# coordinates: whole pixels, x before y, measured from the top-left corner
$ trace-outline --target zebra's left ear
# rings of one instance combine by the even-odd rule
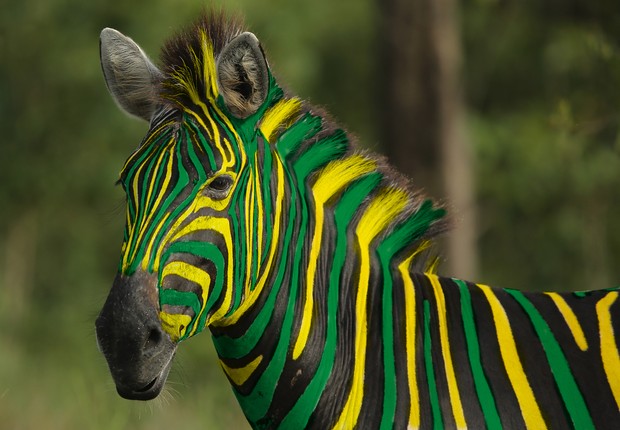
[[[149,59],[139,46],[131,39],[116,30],[106,27],[100,34],[100,52],[102,68],[107,87],[113,98],[122,110],[129,114],[145,120],[150,121],[157,107],[156,83],[161,79],[161,72]]]
[[[268,66],[263,52],[255,35],[249,32],[244,32],[227,44],[219,55],[216,66],[217,70],[217,80],[219,91],[222,96],[227,107],[234,116],[244,119],[256,112],[266,99],[269,85]]]

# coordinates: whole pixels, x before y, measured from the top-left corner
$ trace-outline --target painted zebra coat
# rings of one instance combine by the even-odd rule
[[[436,259],[431,252],[433,239],[444,227],[444,211],[418,193],[380,157],[357,148],[349,135],[316,108],[282,90],[273,76],[257,38],[238,23],[219,14],[208,14],[164,46],[160,68],[152,63],[134,41],[108,28],[101,33],[101,63],[110,93],[122,109],[151,123],[146,137],[123,166],[119,181],[127,195],[127,218],[118,274],[96,324],[98,344],[107,360],[119,394],[130,399],[151,399],[160,394],[178,344],[208,327],[226,375],[249,422],[257,429],[435,428],[505,429],[612,429],[620,425],[620,361],[615,333],[620,327],[620,306],[617,289],[579,293],[531,293],[499,289],[434,275]]]

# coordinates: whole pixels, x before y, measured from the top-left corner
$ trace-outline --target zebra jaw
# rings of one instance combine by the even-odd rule
[[[141,272],[137,272],[130,276],[117,275],[109,295],[99,316],[96,321],[96,334],[98,347],[105,356],[119,395],[129,400],[150,400],[158,396],[165,384],[176,350],[176,344],[162,328],[158,312],[157,291],[157,280],[155,276]]]

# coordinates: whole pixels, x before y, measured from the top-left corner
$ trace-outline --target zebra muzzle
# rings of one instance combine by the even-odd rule
[[[106,359],[118,392],[124,398],[135,400],[149,400],[155,398],[162,390],[167,378],[176,349],[176,345],[162,328],[159,313],[155,276],[139,272],[129,276],[117,275],[109,295],[95,324],[98,346]]]

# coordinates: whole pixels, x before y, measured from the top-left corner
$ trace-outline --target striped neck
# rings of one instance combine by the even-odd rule
[[[354,148],[345,132],[302,108],[295,100],[282,99],[265,116],[275,115],[274,110],[279,110],[280,118],[296,117],[289,126],[270,127],[274,133],[264,132],[253,154],[248,153],[248,165],[242,179],[246,192],[243,205],[244,222],[236,243],[244,260],[237,265],[236,284],[244,286],[242,297],[228,315],[211,326],[215,344],[223,366],[248,419],[255,424],[265,417],[274,422],[281,418],[269,410],[272,404],[282,404],[303,398],[287,416],[289,420],[303,420],[304,410],[312,411],[327,387],[338,391],[336,381],[345,374],[352,380],[363,378],[363,362],[352,370],[343,368],[342,358],[365,349],[366,330],[377,330],[376,337],[384,330],[370,315],[386,306],[391,307],[390,274],[393,267],[416,267],[421,271],[426,263],[424,256],[437,222],[444,212],[433,208],[430,201],[417,199],[405,189],[394,185],[394,178],[382,168],[379,160]],[[276,389],[286,383],[292,391],[282,394]],[[283,114],[286,107],[295,113]]]

